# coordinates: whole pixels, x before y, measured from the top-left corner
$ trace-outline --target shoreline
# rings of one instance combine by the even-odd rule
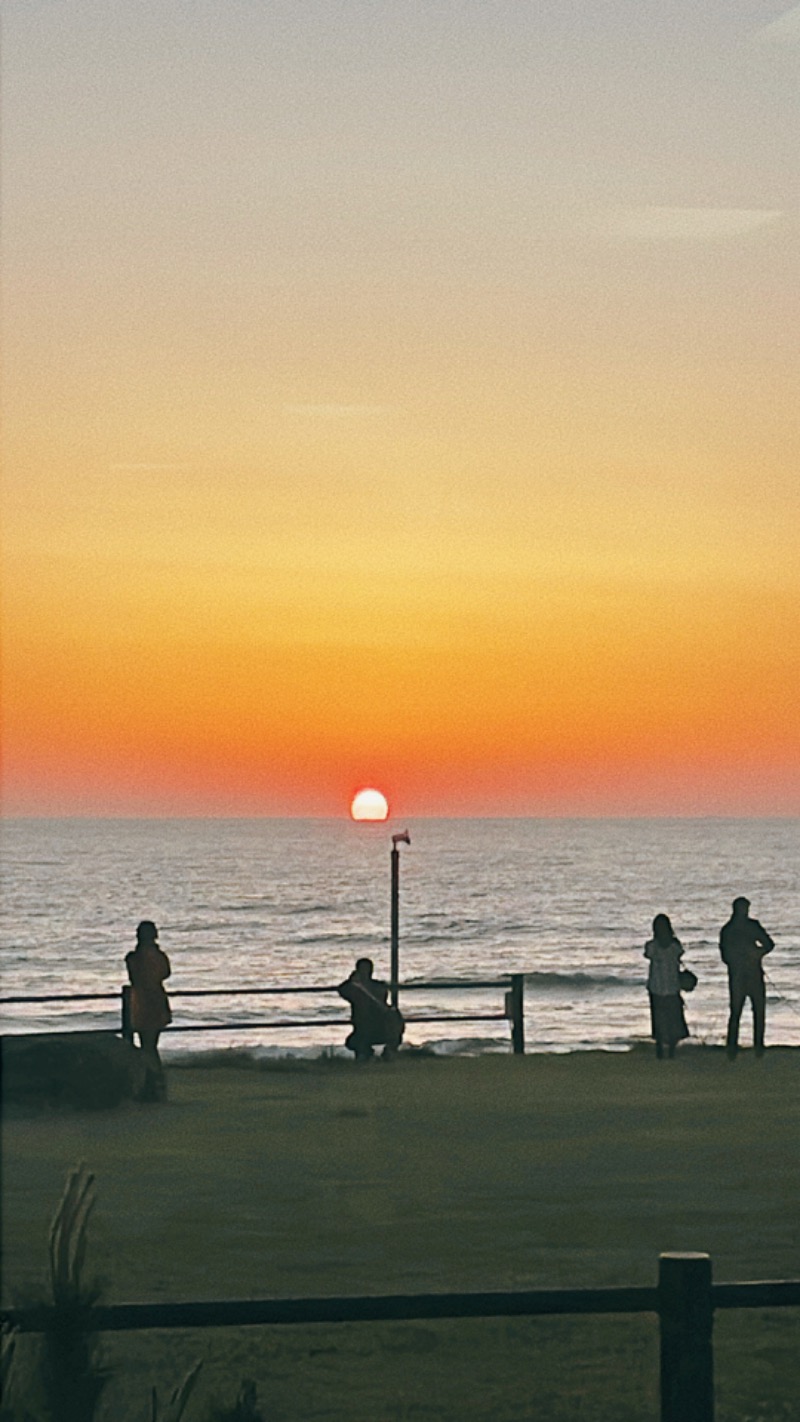
[[[161,1048],[161,1058],[166,1070],[214,1070],[217,1066],[261,1070],[304,1070],[315,1067],[339,1069],[356,1065],[350,1052],[342,1046],[272,1050],[268,1048],[235,1046],[181,1051],[172,1055]],[[437,1062],[499,1060],[584,1060],[591,1057],[620,1059],[635,1058],[637,1062],[650,1057],[656,1059],[652,1040],[643,1040],[628,1045],[572,1047],[527,1050],[518,1058],[506,1045],[498,1045],[496,1049],[464,1050],[459,1043],[453,1042],[453,1050],[445,1050],[441,1042],[401,1048],[395,1063],[433,1061]],[[724,1041],[717,1043],[690,1041],[679,1044],[674,1063],[698,1056],[727,1057]],[[789,1043],[767,1044],[762,1062],[774,1057],[795,1054],[800,1060],[800,1046]],[[755,1056],[752,1045],[740,1046],[736,1062]],[[382,1060],[377,1053],[371,1065]]]

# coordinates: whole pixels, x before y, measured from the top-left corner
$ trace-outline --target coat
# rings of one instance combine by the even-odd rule
[[[172,1015],[166,992],[163,986],[164,980],[172,973],[168,956],[155,944],[140,946],[126,955],[125,961],[132,987],[131,998],[131,1025],[136,1032],[159,1032],[169,1024]]]

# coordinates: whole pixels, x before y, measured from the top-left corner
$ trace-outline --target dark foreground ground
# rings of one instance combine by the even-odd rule
[[[657,1063],[648,1053],[461,1059],[408,1058],[360,1069],[338,1062],[261,1070],[236,1058],[212,1068],[172,1068],[168,1102],[99,1112],[6,1113],[3,1153],[4,1301],[44,1279],[47,1228],[69,1167],[84,1160],[98,1178],[87,1271],[103,1275],[107,1302],[655,1283],[660,1250],[704,1250],[712,1255],[716,1280],[800,1277],[800,1051],[774,1049],[759,1063],[745,1052],[733,1066],[715,1049],[687,1048],[672,1062]],[[480,1422],[563,1422],[656,1422],[659,1337],[654,1317],[630,1317],[315,1326],[118,1335],[105,1341],[106,1358],[119,1369],[104,1404],[108,1422],[145,1422],[152,1384],[168,1392],[196,1357],[205,1364],[184,1422],[205,1422],[211,1398],[230,1401],[244,1376],[256,1380],[261,1408],[268,1422]],[[722,1312],[715,1326],[718,1422],[800,1422],[800,1309]]]

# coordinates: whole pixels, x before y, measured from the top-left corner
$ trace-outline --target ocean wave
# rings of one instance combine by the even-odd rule
[[[592,989],[613,988],[626,989],[635,988],[639,990],[642,986],[642,981],[638,978],[629,978],[611,974],[594,974],[577,971],[564,973],[542,971],[525,974],[525,984],[533,989],[545,989],[560,990],[570,987],[576,987]]]
[[[242,913],[261,912],[265,910],[274,911],[270,902],[260,900],[251,903],[233,904],[222,904],[218,906],[218,911],[225,913]]]
[[[287,917],[306,916],[319,913],[329,913],[337,911],[338,905],[331,903],[312,903],[308,904],[298,904],[275,906],[275,912],[281,916]]]
[[[356,933],[346,929],[339,932],[303,935],[299,934],[292,938],[291,943],[284,946],[305,946],[317,944],[336,944],[341,945],[362,944],[366,943],[374,945],[387,942],[387,937],[386,933]]]
[[[565,972],[537,970],[523,973],[526,986],[531,988],[559,990],[576,987],[587,988],[642,988],[644,978],[632,978],[611,974],[596,974],[579,971]],[[476,969],[469,978],[463,978],[463,989],[468,989],[473,985],[472,978],[502,981],[507,980],[510,987],[512,972],[506,969],[496,972],[488,967],[484,970]],[[444,983],[459,982],[459,974],[431,976],[415,976],[407,979],[408,984],[423,984],[433,989]]]

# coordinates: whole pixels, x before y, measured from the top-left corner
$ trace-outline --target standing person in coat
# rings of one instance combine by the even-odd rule
[[[749,916],[750,901],[744,897],[738,897],[733,901],[732,916],[720,931],[720,953],[728,971],[730,1007],[726,1046],[728,1057],[733,1061],[737,1055],[740,1020],[745,1001],[748,997],[752,1004],[755,1055],[762,1056],[764,1051],[766,993],[762,958],[774,948],[774,941],[759,922]]]
[[[157,1048],[160,1032],[171,1022],[171,1010],[163,983],[172,974],[169,959],[158,944],[158,929],[152,921],[146,920],[138,924],[136,932],[136,948],[126,955],[125,961],[131,985],[130,1004],[132,1029],[138,1034],[141,1049],[146,1059],[148,1076],[147,1093],[162,1099],[165,1094],[163,1070]]]
[[[653,919],[653,938],[645,945],[644,956],[649,960],[648,987],[651,1015],[651,1034],[655,1040],[657,1058],[674,1057],[677,1043],[689,1036],[679,985],[680,960],[683,954],[683,949],[666,914],[660,913]]]

